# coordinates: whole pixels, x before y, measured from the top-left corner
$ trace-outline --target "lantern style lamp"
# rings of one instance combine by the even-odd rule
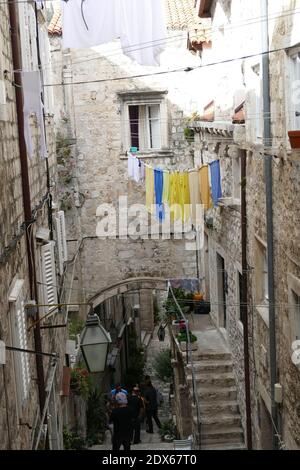
[[[87,319],[85,327],[81,335],[80,344],[80,348],[88,370],[91,373],[103,372],[105,369],[107,360],[108,346],[112,341],[109,333],[101,326],[99,318],[96,314],[90,313]]]

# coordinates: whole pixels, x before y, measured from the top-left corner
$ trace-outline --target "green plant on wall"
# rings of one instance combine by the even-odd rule
[[[76,319],[76,317],[74,318],[69,319],[68,325],[69,339],[74,340],[76,340],[77,335],[81,333],[84,328],[85,324],[85,322],[81,319],[77,317]]]
[[[171,362],[171,350],[169,349],[164,349],[156,355],[153,362],[153,366],[155,374],[158,379],[166,382],[170,382],[173,377],[173,370]]]

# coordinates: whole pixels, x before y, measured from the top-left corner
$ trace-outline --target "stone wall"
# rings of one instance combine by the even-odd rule
[[[255,74],[261,79],[261,63],[258,56],[242,63],[230,64],[227,71],[227,87],[224,100],[224,81],[220,73],[215,80],[216,120],[230,121],[233,114],[237,96],[244,96],[246,119],[245,131],[241,126],[235,126],[232,143],[225,138],[218,138],[204,133],[196,143],[195,152],[198,161],[202,156],[204,163],[219,158],[221,164],[223,196],[229,196],[231,192],[232,178],[230,159],[232,144],[247,151],[247,204],[248,236],[247,251],[249,291],[248,302],[251,377],[252,415],[254,446],[260,449],[263,445],[265,424],[260,402],[271,412],[268,307],[258,295],[263,281],[262,272],[259,268],[261,261],[257,246],[266,244],[266,196],[264,170],[263,126],[261,89]],[[282,427],[281,442],[289,449],[299,448],[299,371],[291,361],[291,322],[293,307],[291,303],[289,275],[299,279],[299,180],[299,157],[291,151],[287,136],[292,111],[291,88],[287,53],[283,50],[270,55],[272,147],[269,151],[273,155],[274,248],[276,304],[276,326],[278,379],[283,387],[283,404],[279,407]],[[243,327],[239,319],[237,268],[241,269],[240,232],[240,213],[227,207],[219,207],[210,214],[213,218],[213,228],[206,230],[209,236],[210,282],[213,320],[219,325],[218,308],[219,298],[217,277],[216,252],[224,256],[228,283],[228,292],[226,296],[228,322],[226,335],[232,351],[239,394],[239,401],[245,424],[245,410],[243,338]],[[237,32],[215,31],[212,54],[220,59],[229,56],[223,51],[229,47],[236,56],[261,51],[260,33],[261,24],[254,24],[245,29],[237,28]],[[274,18],[270,22],[270,48],[285,48],[299,43],[299,20],[296,14],[278,14],[278,2],[269,2],[270,14]],[[230,7],[222,1],[216,3],[213,20],[214,30],[220,25],[257,15],[259,5],[254,2],[241,2]],[[284,8],[291,13],[300,3],[296,1],[285,1]],[[229,150],[224,152],[224,145],[229,145]]]
[[[25,303],[31,298],[28,274],[28,263],[25,231],[21,228],[24,221],[22,186],[15,98],[15,91],[11,73],[13,69],[8,12],[7,4],[0,4],[0,62],[1,84],[4,88],[4,94],[0,103],[0,222],[0,337],[6,345],[13,346],[11,330],[12,316],[13,312],[8,300],[10,291],[16,278],[25,280],[23,291]],[[13,353],[7,350],[5,366],[1,366],[0,375],[0,449],[30,449],[35,417],[39,411],[39,404],[35,355],[30,355],[30,389],[27,401],[20,412],[17,405],[14,363]],[[33,238],[38,228],[48,227],[48,212],[45,198],[47,194],[47,173],[45,160],[41,160],[37,154],[37,150],[39,139],[39,132],[35,120],[32,118],[32,131],[35,153],[32,159],[28,160],[29,172],[29,181],[33,214]],[[50,179],[53,191],[55,191],[55,167],[56,163],[54,126],[51,117],[47,116],[46,123],[47,139],[49,154]],[[64,359],[64,348],[65,344],[61,339],[65,334],[61,331],[55,335],[44,330],[42,347],[46,351],[58,351]],[[28,333],[28,348],[35,350],[33,327]],[[57,391],[60,392],[61,376],[59,371],[57,375]],[[45,375],[47,374],[49,360],[44,360]],[[3,70],[10,71],[5,80]],[[33,321],[27,319],[27,328]],[[36,244],[34,241],[35,251],[37,256]],[[61,340],[56,340],[59,335]]]

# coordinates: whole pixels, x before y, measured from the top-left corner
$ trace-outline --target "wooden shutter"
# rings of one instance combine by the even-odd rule
[[[55,242],[51,241],[51,242],[41,247],[41,263],[43,295],[43,303],[47,305],[52,305],[58,303],[57,294],[57,285],[55,265],[55,257],[54,252],[55,246]],[[49,307],[47,306],[43,309],[45,314],[46,314],[55,307]]]
[[[24,297],[23,290],[24,280],[17,280],[9,299],[13,306],[11,319],[13,347],[23,349],[28,349],[26,318],[24,303]],[[29,357],[28,353],[22,352],[14,352],[14,358],[16,381],[17,397],[20,413],[25,401],[28,398],[30,382],[30,376]]]
[[[57,244],[58,248],[59,266],[59,270],[60,274],[63,274],[63,266],[64,262],[66,262],[68,258],[67,251],[66,231],[65,222],[65,216],[64,211],[59,211],[57,216],[55,220],[56,220],[56,224]]]

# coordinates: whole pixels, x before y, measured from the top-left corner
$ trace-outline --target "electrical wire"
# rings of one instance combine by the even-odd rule
[[[157,72],[140,74],[124,76],[120,77],[115,77],[108,79],[99,79],[86,81],[70,82],[65,83],[63,82],[59,83],[47,84],[44,85],[45,87],[70,86],[98,83],[103,83],[117,81],[127,80],[137,78],[143,78],[153,76],[159,76],[167,74],[178,73],[183,72],[187,73],[187,67],[180,67],[182,68],[173,69],[166,71],[161,71]],[[276,48],[263,52],[245,55],[238,57],[226,59],[188,68],[188,72],[215,66],[222,65],[234,62],[267,55],[289,50],[293,48],[291,45],[287,47]]]

